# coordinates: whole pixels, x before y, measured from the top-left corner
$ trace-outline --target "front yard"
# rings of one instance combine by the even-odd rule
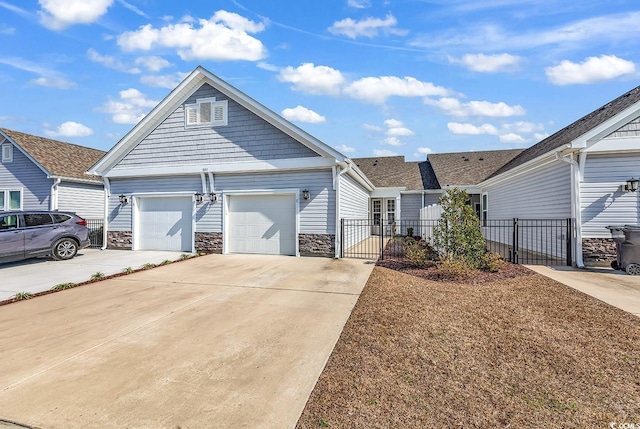
[[[477,284],[432,281],[376,266],[298,422],[297,428],[336,427],[341,428],[510,427],[609,427],[610,423],[640,423],[640,319],[528,270],[518,273],[516,277]]]

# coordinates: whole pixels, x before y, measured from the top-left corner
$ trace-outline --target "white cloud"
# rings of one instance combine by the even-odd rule
[[[383,140],[383,143],[388,145],[398,147],[404,145],[404,143],[400,141],[397,137],[391,136],[392,137],[388,137]]]
[[[112,5],[113,0],[94,0],[90,1],[82,0],[38,0],[42,10],[38,11],[40,18],[40,22],[46,27],[55,30],[60,30],[75,24],[89,24],[97,21],[100,17],[106,13],[108,8]]]
[[[356,152],[356,149],[353,147],[348,146],[343,144],[335,146],[336,150],[337,148],[340,152],[345,153],[352,153]]]
[[[309,123],[321,123],[326,121],[325,117],[309,109],[299,105],[294,108],[287,108],[282,111],[282,116],[288,120],[293,121]]]
[[[275,72],[279,71],[279,68],[276,66],[272,64],[266,62],[262,62],[262,61],[256,64],[257,67],[261,69],[273,72]]]
[[[67,80],[66,78],[60,77],[51,76],[49,77],[41,77],[31,80],[30,83],[40,86],[54,88],[64,90],[72,89],[78,85],[75,82]]]
[[[523,143],[527,141],[521,136],[517,134],[513,133],[509,133],[507,134],[501,135],[499,138],[501,142],[506,143]]]
[[[161,57],[157,56],[142,56],[144,57],[139,57],[135,59],[135,64],[143,67],[152,72],[156,72],[160,71],[165,68],[172,66],[172,64],[167,60]]]
[[[177,72],[176,73],[164,75],[145,75],[140,78],[140,82],[148,86],[153,87],[158,87],[172,89],[176,87],[189,73]]]
[[[140,16],[149,19],[149,16],[143,11],[134,5],[125,1],[126,0],[117,0],[121,5]]]
[[[143,50],[148,51],[155,47],[165,47],[174,48],[180,57],[184,60],[210,60],[225,61],[238,60],[257,61],[263,59],[266,55],[266,49],[260,40],[249,35],[265,30],[265,23],[251,21],[235,13],[219,10],[208,20],[200,19],[197,24],[183,20],[176,24],[170,24],[156,29],[150,24],[142,26],[137,30],[123,33],[118,37],[118,45],[125,51]]]
[[[567,60],[562,61],[559,65],[546,68],[545,72],[550,82],[556,85],[583,84],[588,84],[606,80],[610,80],[635,71],[635,64],[630,61],[622,59],[613,55],[603,55],[599,57],[590,57],[581,63],[577,63]]]
[[[374,149],[373,152],[374,155],[380,157],[395,156],[399,155],[397,153],[390,150],[384,149]]]
[[[5,64],[18,69],[39,75],[41,76],[30,81],[30,83],[40,86],[66,90],[76,87],[76,83],[67,79],[52,68],[42,64],[34,63],[19,57],[0,57],[0,64]]]
[[[447,127],[452,134],[471,135],[480,135],[482,134],[497,135],[498,131],[496,127],[490,124],[483,124],[479,126],[476,126],[472,124],[466,123],[448,122]]]
[[[502,127],[504,130],[519,133],[526,133],[528,134],[533,133],[536,131],[544,131],[544,124],[537,124],[529,122],[519,121],[514,123],[508,124],[503,124]]]
[[[433,153],[432,149],[428,147],[418,147],[416,153],[414,153],[415,158],[416,157],[420,157],[422,155],[427,155]]]
[[[388,119],[384,121],[384,125],[387,127],[386,136],[409,136],[414,135],[414,132],[404,126],[404,125],[401,121],[394,119]],[[392,143],[387,143],[390,144]]]
[[[549,134],[545,132],[541,133],[534,133],[534,138],[537,140],[535,141],[540,141],[550,136],[549,135]]]
[[[370,0],[348,0],[347,3],[349,7],[360,9],[370,7],[371,5]]]
[[[341,72],[328,66],[316,66],[312,63],[305,63],[296,68],[289,66],[281,70],[278,79],[283,82],[289,82],[293,84],[293,89],[310,94],[328,94],[335,95],[340,92],[340,87],[344,82],[344,78]]]
[[[498,117],[507,117],[519,115],[523,115],[527,112],[521,105],[509,105],[503,102],[493,103],[486,101],[471,101],[463,103],[454,98],[447,97],[436,100],[425,98],[424,103],[438,107],[451,116],[460,117],[475,116]]]
[[[414,97],[439,96],[449,95],[450,91],[442,87],[437,86],[432,83],[420,81],[412,77],[380,76],[382,77],[366,77],[353,82],[346,87],[344,91],[347,95],[360,100],[376,104],[383,104],[389,96]]]
[[[5,35],[14,35],[16,31],[16,28],[14,27],[9,27],[3,24],[0,24],[0,34]]]
[[[92,61],[101,64],[106,67],[118,71],[133,74],[139,74],[141,71],[138,67],[131,67],[125,64],[115,57],[114,56],[104,55],[99,54],[95,49],[91,48],[87,52],[88,58]]]
[[[449,62],[460,64],[472,71],[481,72],[494,72],[515,71],[522,58],[518,56],[511,55],[506,53],[489,55],[479,53],[481,54],[466,54],[460,59],[449,57]]]
[[[375,125],[364,123],[366,124],[362,124],[362,128],[371,131],[378,132],[382,132],[383,130],[383,128]]]
[[[54,130],[44,130],[45,134],[52,137],[83,137],[88,136],[93,134],[93,130],[83,124],[71,121],[68,121],[61,124]]]
[[[147,98],[143,93],[136,89],[131,88],[119,92],[119,100],[108,100],[102,108],[103,111],[112,115],[113,122],[123,124],[135,124],[142,120],[146,114],[150,109],[158,104],[158,102]]]
[[[357,21],[350,18],[346,18],[342,20],[334,22],[332,26],[328,28],[328,31],[336,35],[343,35],[354,40],[358,37],[367,37],[372,38],[376,36],[380,33],[399,35],[406,35],[407,31],[396,28],[397,22],[396,18],[388,13],[384,19],[370,17]]]

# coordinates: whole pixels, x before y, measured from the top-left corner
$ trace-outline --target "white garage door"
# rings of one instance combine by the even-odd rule
[[[138,223],[139,231],[137,235],[139,239],[138,248],[142,250],[159,250],[192,251],[192,202],[191,197],[156,197],[152,198],[138,198],[138,210],[139,214]]]
[[[248,196],[229,196],[229,234],[228,251],[234,253],[279,254],[288,255],[295,255],[296,249],[296,218],[295,195],[270,195]]]

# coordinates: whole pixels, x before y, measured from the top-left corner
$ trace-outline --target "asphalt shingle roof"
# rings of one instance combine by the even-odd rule
[[[46,170],[53,176],[76,179],[90,180],[98,182],[101,181],[99,177],[85,174],[88,169],[107,153],[99,150],[28,134],[3,128],[0,128],[0,130],[10,138],[14,143],[18,145]]]
[[[428,158],[432,166],[438,181],[441,186],[450,185],[476,185],[491,175],[498,169],[518,155],[522,153],[523,149],[514,149],[512,150],[505,150],[483,151],[429,154]]]
[[[428,162],[405,162],[404,156],[393,156],[391,157],[355,158],[351,159],[363,172],[376,187],[404,187],[408,190],[439,189],[438,184],[432,169]]]

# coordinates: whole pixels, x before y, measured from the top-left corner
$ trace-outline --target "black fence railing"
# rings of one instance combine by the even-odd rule
[[[573,219],[515,219],[485,221],[481,227],[488,250],[499,254],[504,259],[512,263],[538,265],[573,265],[574,225]],[[340,227],[342,239],[340,253],[343,258],[379,259],[404,258],[407,241],[420,241],[432,245],[433,232],[439,221],[435,219],[389,221],[385,219],[342,219]]]
[[[103,219],[87,219],[87,225],[89,232],[89,238],[91,242],[90,248],[101,248],[103,245],[103,229],[104,223]]]

